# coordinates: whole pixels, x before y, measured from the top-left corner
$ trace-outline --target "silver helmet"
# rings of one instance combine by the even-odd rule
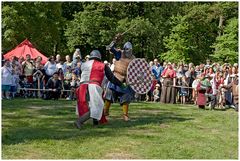
[[[124,53],[126,57],[130,58],[132,55],[132,44],[130,42],[126,42],[123,47],[123,53]]]
[[[90,54],[90,58],[97,58],[101,60],[101,53],[97,50],[93,50]]]

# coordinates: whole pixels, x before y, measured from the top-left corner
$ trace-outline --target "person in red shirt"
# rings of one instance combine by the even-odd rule
[[[172,86],[176,86],[176,71],[173,69],[171,64],[169,62],[167,66],[164,70],[161,76],[164,80],[163,81],[163,85],[162,90],[161,97],[160,101],[163,103],[176,103],[176,88]]]

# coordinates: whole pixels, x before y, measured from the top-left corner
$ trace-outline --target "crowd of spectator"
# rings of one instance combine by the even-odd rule
[[[221,64],[213,62],[207,59],[205,64],[194,65],[193,63],[186,64],[184,63],[159,63],[157,59],[154,59],[154,61],[150,61],[151,71],[152,71],[153,79],[152,87],[148,94],[146,98],[147,101],[159,101],[163,103],[176,103],[178,102],[183,104],[188,103],[196,104],[200,108],[205,108],[205,106],[209,106],[209,109],[213,109],[218,108],[222,109],[231,108],[238,110],[238,64],[236,63],[232,64],[228,63]]]
[[[2,74],[2,99],[12,99],[16,97],[23,97],[27,98],[32,97],[40,97],[46,99],[57,99],[61,97],[68,100],[72,100],[76,99],[75,93],[75,89],[79,86],[81,73],[80,68],[83,61],[84,61],[81,57],[80,51],[81,50],[77,49],[73,55],[73,61],[70,55],[65,56],[65,59],[60,56],[59,54],[55,56],[50,56],[47,62],[45,63],[42,62],[42,58],[40,56],[33,60],[29,54],[26,55],[26,60],[22,57],[18,58],[13,56],[11,60],[3,60],[1,65],[3,65],[1,70]],[[87,60],[89,56],[85,56],[85,61]],[[35,89],[41,89],[39,90],[33,90]]]
[[[187,63],[177,63],[164,62],[160,63],[156,58],[155,60],[149,62],[152,74],[152,83],[151,90],[145,95],[135,95],[136,100],[141,100],[165,103],[189,103],[198,105],[200,109],[209,105],[210,109],[221,108],[231,108],[238,109],[238,63],[231,64],[227,63],[222,64],[214,63],[209,60],[207,60],[205,64],[194,65],[193,63],[185,64]],[[47,62],[43,65],[41,57],[37,57],[36,59],[32,59],[30,55],[26,55],[26,59],[14,57],[10,60],[4,60],[1,72],[2,72],[2,99],[12,99],[17,96],[20,97],[40,97],[44,99],[53,99],[64,98],[68,100],[76,100],[75,89],[80,85],[81,69],[81,64],[89,59],[89,54],[83,59],[80,53],[80,49],[76,49],[73,56],[68,55],[62,58],[59,54],[55,56],[50,56]],[[113,72],[116,59],[113,59],[111,63],[104,61],[104,63],[110,67]],[[33,90],[23,90],[26,89],[46,89],[41,91]]]

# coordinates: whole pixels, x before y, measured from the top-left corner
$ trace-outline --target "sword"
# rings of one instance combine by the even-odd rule
[[[134,25],[126,30],[126,31],[120,34],[122,36],[129,31],[134,28],[137,24]]]
[[[134,28],[137,24],[138,23],[135,24],[122,33],[119,34],[119,36],[122,36]],[[114,44],[113,40],[111,43],[111,44],[106,46],[106,50],[110,50],[111,46],[115,45]],[[116,36],[115,35],[115,37],[116,37]]]

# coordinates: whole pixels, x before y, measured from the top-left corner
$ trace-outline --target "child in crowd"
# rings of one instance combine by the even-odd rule
[[[19,80],[19,75],[17,73],[15,69],[12,71],[12,78],[11,83],[12,81],[11,85],[10,90],[12,98],[14,98],[17,91],[18,86],[19,82],[20,78]]]
[[[188,95],[188,89],[183,87],[188,87],[188,84],[187,79],[185,75],[183,75],[181,79],[181,85],[182,87],[180,91],[181,104],[185,104],[186,100],[186,98]]]
[[[68,66],[66,70],[66,73],[64,75],[64,90],[70,90],[70,83],[72,76],[72,71],[70,66]],[[64,92],[66,96],[67,94],[68,97],[65,99],[70,100],[70,92]]]
[[[80,82],[76,74],[72,74],[72,79],[70,83],[71,92],[69,100],[70,99],[71,100],[75,100],[76,99],[76,95],[75,91],[76,89],[80,84]]]
[[[201,79],[197,78],[193,81],[192,86],[193,90],[192,91],[192,95],[194,104],[197,105],[197,98],[196,100],[197,96],[197,85],[199,84],[200,80]]]
[[[159,90],[160,86],[159,84],[156,84],[155,89],[153,92],[154,100],[154,102],[158,102],[160,99],[160,88]]]

